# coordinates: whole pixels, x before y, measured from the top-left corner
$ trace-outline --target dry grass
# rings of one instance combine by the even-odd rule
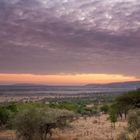
[[[124,121],[118,121],[116,124],[116,129],[114,129],[111,127],[111,123],[107,120],[107,115],[102,115],[99,117],[87,117],[86,119],[82,117],[75,121],[71,123],[71,128],[69,128],[62,130],[56,129],[58,130],[54,130],[53,134],[54,134],[51,140],[115,140],[117,135],[118,137],[119,133],[121,133],[126,126],[126,122]],[[0,140],[9,140],[14,140],[15,134],[15,132],[13,131],[4,131],[0,132]],[[5,139],[6,137],[7,137],[7,139]],[[12,136],[14,138],[12,139]],[[9,138],[11,138],[11,139],[8,139]],[[1,139],[2,137],[3,139]]]
[[[107,119],[107,115],[101,115],[99,119],[99,117],[93,117],[81,118],[77,120],[71,124],[72,128],[70,129],[66,129],[62,131],[58,130],[55,130],[54,133],[54,138],[53,136],[52,140],[113,140],[111,139],[115,140],[119,133],[123,131],[123,130],[126,126],[126,122],[124,121],[119,121],[116,123],[116,127],[114,130],[111,126],[111,124]]]
[[[16,136],[15,135],[15,131],[11,130],[1,130],[0,133],[0,140],[15,140]]]

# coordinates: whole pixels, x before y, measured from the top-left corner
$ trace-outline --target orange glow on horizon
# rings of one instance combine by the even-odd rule
[[[78,85],[94,83],[109,83],[116,82],[133,81],[137,81],[138,79],[136,77],[132,76],[125,76],[117,74],[85,74],[67,75],[42,75],[24,74],[0,74],[0,83],[3,84],[23,83],[43,84],[60,85]]]

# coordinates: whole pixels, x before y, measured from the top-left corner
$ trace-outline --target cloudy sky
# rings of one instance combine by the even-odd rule
[[[105,80],[109,78],[120,76],[122,80],[135,80],[140,79],[140,0],[0,0],[0,83],[7,82],[16,82],[16,76],[23,76],[27,77],[34,76],[46,77],[52,75],[61,76],[70,76],[74,78],[74,75],[78,75],[80,80],[80,75],[84,77],[86,75],[93,76],[92,82],[99,82],[100,78],[108,75],[110,77],[103,79]],[[55,83],[59,83],[59,78],[58,78]],[[44,82],[49,83],[49,80]]]

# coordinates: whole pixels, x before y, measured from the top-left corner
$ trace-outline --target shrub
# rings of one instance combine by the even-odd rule
[[[134,131],[138,129],[140,129],[140,109],[138,109],[136,110],[130,111],[128,117],[128,127],[129,131]]]
[[[13,112],[17,112],[17,105],[15,103],[11,103],[7,105],[6,104],[5,108],[10,111]]]
[[[139,140],[140,138],[140,109],[136,109],[136,110],[129,111],[128,118],[128,127],[126,131],[121,134],[118,138],[118,140]]]
[[[111,122],[112,124],[113,122],[113,126],[115,129],[115,124],[117,121],[117,112],[114,108],[110,108],[109,113],[109,119]]]
[[[107,113],[109,110],[109,106],[105,104],[106,105],[102,105],[100,108],[101,111],[105,113]]]
[[[67,120],[72,117],[73,117],[73,113],[69,111],[65,110],[51,109],[30,109],[32,108],[19,112],[15,120],[15,128],[16,126],[18,136],[25,140],[46,140],[48,135],[52,136],[51,130],[55,128],[61,128],[67,125]]]
[[[9,119],[9,112],[6,108],[2,107],[0,107],[0,126],[6,125]]]

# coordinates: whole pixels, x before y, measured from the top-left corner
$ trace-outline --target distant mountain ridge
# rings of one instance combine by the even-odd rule
[[[74,94],[89,93],[114,93],[116,94],[126,92],[132,90],[140,89],[140,81],[136,81],[132,82],[124,82],[118,83],[100,84],[89,84],[82,86],[66,86],[68,85],[62,86],[64,85],[59,86],[53,85],[49,85],[26,83],[17,84],[5,85],[0,85],[0,96],[2,95],[6,96],[21,95],[27,96],[32,95],[48,95],[69,94],[76,95]]]
[[[17,84],[12,84],[7,86],[49,86],[47,85],[39,84],[27,83],[21,83]]]
[[[135,89],[140,88],[140,81],[131,81],[127,82],[119,82],[115,83],[101,84],[89,84],[85,85],[86,87],[99,88],[128,88],[132,89],[130,88]]]
[[[14,84],[4,85],[0,85],[1,86],[10,86],[25,87],[40,87],[38,86],[43,87],[85,87],[100,88],[140,88],[140,81],[129,81],[127,82],[118,82],[114,83],[100,84],[88,84],[83,86],[81,85],[82,86],[74,85],[76,86],[72,85],[74,86],[68,85],[49,85],[41,84],[25,83]]]

